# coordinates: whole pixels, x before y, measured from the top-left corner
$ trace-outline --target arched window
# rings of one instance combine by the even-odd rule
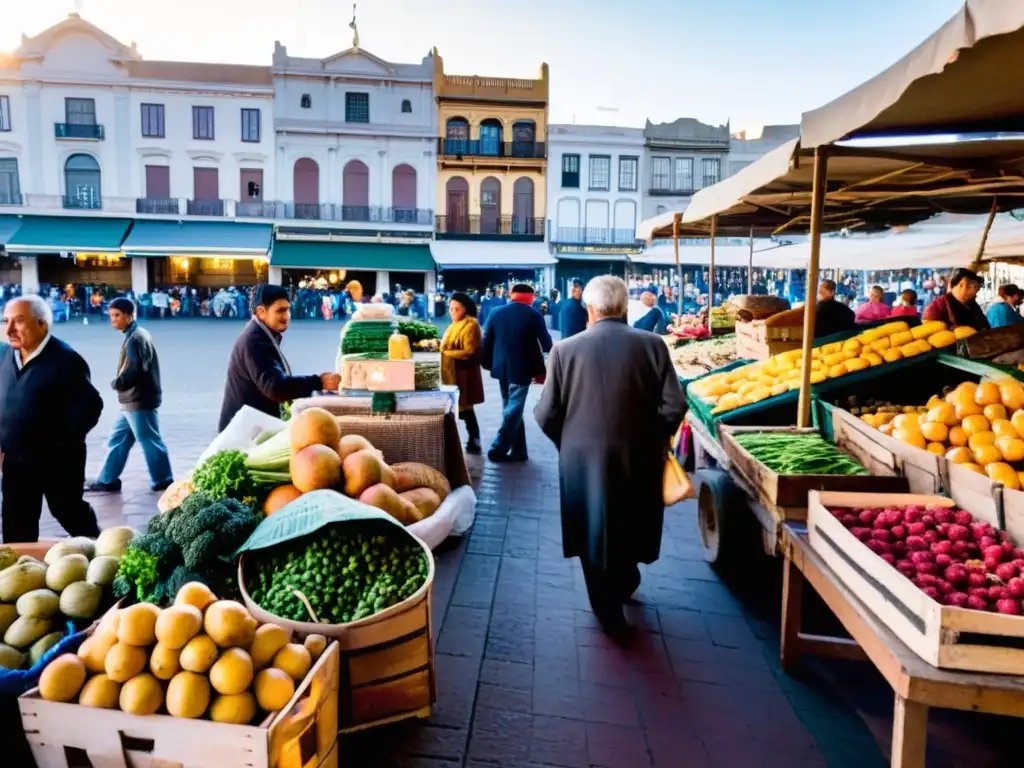
[[[468,154],[470,129],[468,121],[460,117],[453,117],[448,120],[446,124],[445,142],[444,153],[452,155],[464,154]]]
[[[519,177],[513,184],[513,211],[512,230],[513,234],[537,234],[538,227],[534,215],[534,182],[529,177]]]
[[[439,228],[448,233],[469,233],[468,198],[469,191],[468,182],[463,177],[455,176],[448,180],[446,186],[446,219],[444,227]]]
[[[411,101],[407,99],[403,99],[401,103],[401,113],[412,113],[412,108]]]
[[[319,167],[316,161],[310,158],[300,158],[295,163],[293,171],[293,186],[294,218],[299,219],[320,219],[319,190]]]
[[[535,140],[536,142],[536,127],[534,122],[529,120],[518,120],[513,124],[512,149],[512,155],[515,157],[523,157],[527,158],[534,157],[536,153]]]
[[[345,165],[343,173],[343,200],[342,221],[370,221],[369,194],[369,169],[362,161],[353,159]]]
[[[400,164],[393,169],[392,176],[392,208],[393,220],[398,223],[417,223],[417,177],[416,170],[408,164]]]
[[[65,192],[64,207],[79,209],[101,209],[101,172],[100,167],[96,159],[90,155],[82,154],[72,154],[65,163]]]
[[[496,177],[487,177],[481,182],[480,201],[480,234],[492,235],[501,234],[500,222],[501,216],[501,183]]]
[[[480,145],[479,154],[486,156],[501,156],[503,127],[500,120],[493,118],[488,118],[481,122],[480,129]]]

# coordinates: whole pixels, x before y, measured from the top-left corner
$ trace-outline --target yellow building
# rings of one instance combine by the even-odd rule
[[[443,60],[435,49],[433,55],[434,67],[434,94],[438,112],[439,133],[437,151],[438,173],[436,238],[441,239],[475,239],[543,242],[546,211],[546,181],[549,80],[547,64],[542,64],[539,79],[523,79],[445,74]]]

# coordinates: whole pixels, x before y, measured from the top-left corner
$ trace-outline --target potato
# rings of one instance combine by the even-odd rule
[[[393,489],[382,483],[378,483],[365,490],[359,497],[359,501],[381,510],[392,516],[396,520],[404,525],[408,525],[418,519],[416,509],[411,502],[400,497]]]
[[[402,493],[420,488],[428,488],[434,491],[442,502],[451,491],[451,486],[446,477],[440,472],[425,464],[414,462],[404,462],[390,466],[396,477],[394,488],[398,493]]]
[[[415,521],[421,520],[431,516],[438,508],[442,503],[438,494],[429,488],[420,488],[404,492],[399,494],[400,498],[409,502],[413,507],[415,511]]]

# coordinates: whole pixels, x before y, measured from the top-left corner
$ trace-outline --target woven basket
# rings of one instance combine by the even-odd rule
[[[348,413],[337,417],[343,435],[356,434],[364,437],[376,448],[383,452],[385,461],[389,464],[411,461],[425,464],[441,472],[446,473],[444,415],[402,414],[392,414],[378,415],[365,412],[361,414]]]

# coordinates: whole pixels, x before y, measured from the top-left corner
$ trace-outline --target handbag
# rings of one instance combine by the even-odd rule
[[[674,505],[690,498],[694,498],[696,494],[691,479],[680,463],[676,455],[676,451],[679,440],[679,433],[677,432],[667,453],[663,474],[663,501],[666,507]]]

